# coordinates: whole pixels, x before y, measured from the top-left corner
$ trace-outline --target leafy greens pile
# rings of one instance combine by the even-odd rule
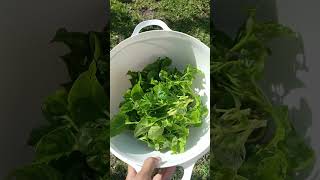
[[[182,73],[175,68],[169,68],[172,61],[168,58],[160,58],[153,63],[148,65],[140,72],[135,72],[129,71],[128,73],[131,77],[132,88],[127,91],[124,95],[124,100],[120,105],[120,110],[114,117],[111,122],[111,136],[114,136],[126,129],[134,132],[134,136],[140,140],[147,143],[149,147],[159,150],[164,150],[169,149],[174,153],[179,153],[184,152],[187,139],[189,135],[189,128],[193,126],[201,126],[203,118],[207,115],[207,109],[202,103],[199,95],[195,93],[192,87],[193,80],[200,71],[188,64]]]
[[[53,42],[62,42],[69,47],[72,51],[61,57],[67,66],[71,81],[64,84],[60,89],[50,96],[46,98],[42,108],[43,113],[47,121],[43,126],[33,130],[28,141],[28,145],[32,146],[35,151],[35,159],[30,165],[17,169],[9,175],[8,179],[25,180],[99,180],[105,180],[109,179],[109,117],[109,59],[107,39],[108,34],[105,29],[103,32],[91,32],[87,33],[69,32],[64,29],[59,29],[54,37]]]
[[[211,167],[212,175],[214,180],[286,180],[293,179],[296,173],[311,167],[314,161],[314,151],[306,145],[302,137],[298,136],[294,128],[288,118],[288,108],[285,106],[273,105],[263,93],[257,83],[262,77],[265,61],[271,51],[267,46],[267,42],[273,38],[280,36],[294,36],[294,33],[289,29],[281,25],[273,23],[259,23],[255,18],[255,12],[251,11],[247,20],[236,36],[233,40],[224,33],[213,28],[213,33],[211,53],[211,92],[213,97],[211,111]]]

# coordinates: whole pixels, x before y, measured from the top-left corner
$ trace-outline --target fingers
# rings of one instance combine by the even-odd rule
[[[135,177],[137,173],[134,168],[129,165],[128,166],[128,171],[127,175],[126,180],[130,180],[134,178]]]
[[[142,175],[140,176],[151,177],[152,173],[153,173],[154,169],[158,167],[160,160],[160,158],[150,157],[145,160],[141,170],[139,173],[140,174]]]
[[[176,167],[167,167],[169,168],[165,168],[160,171],[162,172],[160,172],[155,176],[154,176],[153,180],[170,180],[172,176],[176,170]]]
[[[176,169],[176,167],[170,167],[166,168],[163,172],[163,180],[169,180],[174,173],[175,173]]]

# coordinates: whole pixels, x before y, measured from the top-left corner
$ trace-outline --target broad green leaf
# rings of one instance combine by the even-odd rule
[[[285,139],[287,134],[291,131],[291,126],[289,122],[288,115],[288,108],[284,106],[278,106],[280,107],[275,107],[273,108],[271,113],[273,118],[273,120],[276,126],[275,132],[273,138],[269,144],[269,146],[272,146],[277,145],[277,144]]]
[[[66,63],[69,74],[72,80],[75,80],[82,72],[86,71],[91,61],[90,53],[89,40],[88,36],[86,33],[74,32],[69,32],[65,29],[61,29],[57,30],[55,37],[53,38],[51,42],[59,42],[63,43],[68,46],[71,51],[67,54],[61,57],[64,61]]]
[[[115,136],[119,134],[124,130],[125,130],[125,124],[127,117],[126,115],[122,114],[117,114],[117,116],[116,114],[112,120],[111,119],[110,130],[110,137],[111,137]]]
[[[94,52],[93,55],[94,60],[98,60],[101,56],[102,55],[101,51],[102,51],[100,46],[101,44],[99,39],[95,33],[94,32],[90,32],[92,33],[89,33],[89,40],[91,51]]]
[[[57,90],[53,95],[47,97],[42,106],[42,111],[44,115],[49,122],[53,124],[61,125],[63,118],[61,117],[68,114],[68,104],[67,99],[68,95],[66,91],[63,89],[59,89],[61,90]]]
[[[27,142],[27,144],[31,146],[35,146],[43,136],[44,136],[56,128],[52,126],[41,126],[43,127],[39,127],[32,130],[29,136],[29,138]]]
[[[138,83],[134,85],[131,91],[131,97],[134,99],[132,100],[137,100],[141,99],[144,93],[140,85],[140,80]]]
[[[257,176],[257,179],[266,180],[272,179],[277,180],[282,180],[286,178],[287,170],[287,161],[283,153],[279,151],[280,152],[276,152],[273,156],[265,158],[260,162],[256,172]]]
[[[135,126],[134,135],[135,137],[139,137],[139,136],[147,134],[150,128],[151,128],[150,125],[147,125],[143,123],[138,123],[136,127]]]
[[[299,136],[296,132],[292,131],[281,145],[281,148],[285,154],[288,160],[289,164],[288,163],[291,173],[302,171],[308,168],[311,168],[314,163],[315,159],[315,155],[313,150],[306,144],[303,138]]]
[[[123,113],[129,113],[129,112],[134,110],[134,106],[133,102],[129,101],[125,102],[121,105],[120,111]]]
[[[103,116],[102,113],[107,107],[107,99],[106,94],[103,88],[99,83],[96,77],[96,65],[94,61],[93,61],[90,66],[88,70],[81,74],[77,80],[74,83],[70,91],[68,98],[69,109],[71,112],[72,118],[76,123],[80,125],[84,123],[89,121],[93,121]]]
[[[108,146],[110,137],[109,136],[109,128],[107,125],[107,121],[109,120],[104,119],[100,119],[94,122],[89,122],[84,125],[80,130],[80,132],[78,138],[78,144],[77,146],[82,153],[85,154],[89,155],[106,154],[108,150],[104,147]]]
[[[47,163],[53,160],[57,159],[61,157],[70,154],[74,149],[75,151],[76,138],[72,131],[67,127],[60,127],[58,128],[53,130],[41,138],[37,144],[35,149],[36,153],[36,162],[39,163]]]
[[[109,167],[109,156],[108,158],[106,154],[95,154],[97,155],[92,155],[87,157],[87,162],[88,166],[101,174],[105,174],[106,169],[110,168]]]
[[[152,139],[156,139],[163,134],[164,128],[159,126],[152,126],[148,131],[148,138]]]
[[[202,121],[200,120],[202,119],[201,115],[201,111],[199,109],[195,109],[197,110],[192,111],[190,115],[190,124],[196,125],[200,125]]]

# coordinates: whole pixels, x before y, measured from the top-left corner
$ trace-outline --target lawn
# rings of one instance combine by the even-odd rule
[[[209,46],[210,42],[210,0],[111,0],[111,48],[123,40],[130,36],[135,26],[141,21],[149,19],[159,19],[164,21],[173,30],[183,32],[199,39]],[[192,179],[201,180],[209,179],[209,158],[209,153],[199,160],[195,166],[193,172]],[[116,180],[124,180],[126,175],[127,167],[126,165],[115,157],[111,155],[110,165],[111,167],[111,179]],[[178,168],[173,178],[175,180],[181,179],[183,172],[182,168]]]

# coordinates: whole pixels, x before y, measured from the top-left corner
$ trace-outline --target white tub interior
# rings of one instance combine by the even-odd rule
[[[172,66],[182,70],[188,64],[196,66],[205,73],[205,77],[200,77],[195,81],[194,86],[196,88],[202,85],[203,87],[200,93],[202,94],[202,101],[209,107],[210,83],[210,66],[209,61],[210,55],[209,48],[202,44],[196,39],[186,36],[180,33],[163,31],[149,31],[133,37],[127,42],[125,41],[119,44],[117,48],[111,52],[110,77],[111,77],[110,84],[111,88],[110,113],[113,115],[118,112],[118,105],[123,100],[122,96],[131,85],[126,74],[128,70],[141,71],[146,65],[151,63],[160,57],[170,57],[173,61]],[[110,147],[116,151],[118,158],[125,157],[122,161],[135,163],[141,165],[146,158],[150,156],[159,156],[163,159],[162,167],[176,165],[196,157],[199,153],[203,151],[203,147],[208,147],[210,138],[209,131],[209,118],[207,118],[201,128],[194,128],[190,131],[190,135],[187,144],[186,152],[176,155],[171,154],[170,152],[160,153],[149,148],[143,143],[137,140],[129,133],[121,134],[111,139]]]

